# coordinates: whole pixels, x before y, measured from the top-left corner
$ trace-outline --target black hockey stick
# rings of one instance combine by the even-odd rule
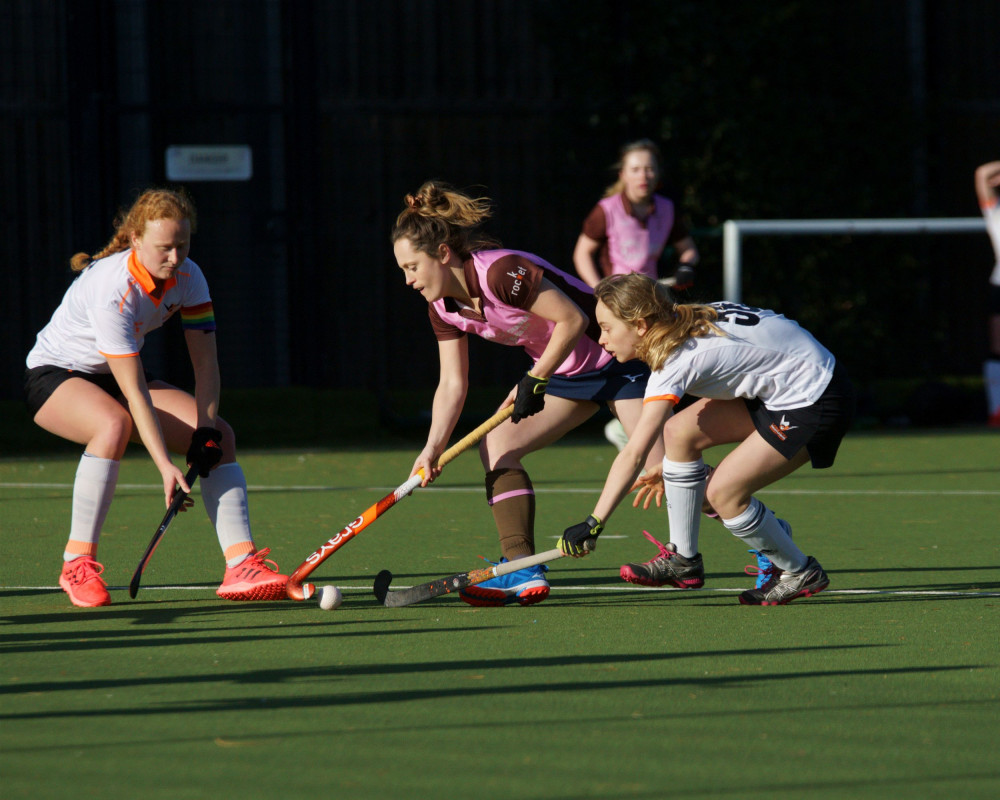
[[[173,499],[162,521],[153,536],[132,577],[129,587],[130,598],[134,599],[137,595],[141,577],[157,546],[174,518],[188,497],[188,493],[178,490]],[[185,479],[189,487],[193,487],[194,482],[200,472],[197,466],[192,466],[186,475]]]
[[[382,570],[376,577],[373,588],[376,599],[386,607],[402,607],[457,591],[461,589],[493,578],[560,558],[564,555],[559,547],[511,562],[500,563],[487,568],[473,570],[393,592],[388,591],[393,576],[389,570]]]

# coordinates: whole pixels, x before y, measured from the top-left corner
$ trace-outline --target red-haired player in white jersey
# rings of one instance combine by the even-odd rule
[[[256,550],[250,531],[245,477],[235,458],[233,429],[218,415],[220,388],[213,306],[204,274],[188,255],[196,223],[195,207],[184,192],[151,188],[141,194],[129,210],[118,218],[114,236],[98,254],[76,253],[70,264],[78,274],[28,355],[25,385],[27,402],[35,423],[53,434],[85,446],[75,477],[70,530],[59,583],[75,605],[85,607],[109,605],[111,600],[96,556],[100,534],[118,482],[119,464],[129,441],[142,442],[160,473],[168,506],[178,488],[190,492],[183,471],[172,462],[170,453],[186,453],[187,464],[199,467],[203,502],[217,533],[226,562],[225,577],[216,594],[230,600],[283,600],[287,579],[266,556],[269,550]],[[140,356],[145,336],[179,311],[196,383],[194,396],[146,374]]]
[[[984,366],[984,376],[988,405],[988,424],[993,427],[1000,427],[1000,160],[980,165],[975,172],[975,185],[978,199],[995,253],[995,262],[989,281],[989,353]]]
[[[414,195],[408,195],[392,232],[395,257],[408,285],[425,297],[438,344],[440,371],[427,442],[413,465],[412,475],[423,468],[429,483],[441,472],[433,464],[444,449],[462,411],[468,388],[468,334],[524,350],[534,363],[500,407],[514,404],[514,414],[485,437],[479,450],[486,473],[486,494],[498,529],[503,559],[511,561],[533,554],[535,497],[532,483],[521,462],[522,457],[553,442],[588,419],[606,403],[630,431],[641,410],[648,368],[639,362],[617,363],[599,345],[592,292],[580,281],[530,253],[502,249],[478,231],[491,212],[487,198],[473,198],[446,185],[428,181]],[[461,591],[462,599],[473,605],[533,604],[547,598],[550,589],[542,567],[523,569]],[[654,442],[647,465],[658,476],[661,452]]]

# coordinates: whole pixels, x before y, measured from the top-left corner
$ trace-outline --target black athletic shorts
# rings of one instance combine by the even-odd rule
[[[76,371],[56,366],[45,365],[39,367],[26,369],[24,378],[25,400],[32,419],[56,389],[66,380],[76,377],[90,381],[116,399],[124,399],[116,380],[112,374],[95,374]],[[156,379],[147,371],[145,374],[147,385]]]
[[[992,315],[1000,315],[1000,285],[991,284],[989,285],[988,306],[988,312]]]
[[[601,369],[570,377],[555,375],[551,377],[546,388],[546,394],[556,397],[605,403],[610,401],[643,398],[650,373],[649,367],[641,361],[635,360],[623,363],[613,360]]]
[[[851,426],[855,410],[855,395],[854,388],[843,366],[838,361],[830,382],[825,391],[815,403],[809,406],[790,410],[769,410],[759,399],[745,400],[757,432],[784,457],[789,460],[805,446],[810,456],[812,467],[818,469],[827,468],[833,465],[841,441]]]

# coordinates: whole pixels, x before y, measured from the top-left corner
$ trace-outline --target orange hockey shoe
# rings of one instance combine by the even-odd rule
[[[71,601],[76,607],[94,607],[110,605],[111,599],[106,587],[106,583],[100,576],[105,567],[89,555],[80,557],[64,563],[62,572],[59,578],[59,585],[68,594]]]
[[[227,568],[224,579],[215,593],[221,598],[234,601],[271,600],[286,599],[286,586],[289,576],[278,573],[278,564],[266,558],[271,548],[265,548],[247,556],[241,563],[232,568]]]

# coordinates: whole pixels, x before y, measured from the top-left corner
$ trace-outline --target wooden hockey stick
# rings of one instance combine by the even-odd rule
[[[315,569],[340,548],[391,508],[403,497],[407,496],[422,483],[424,475],[422,470],[371,506],[308,556],[303,562],[289,577],[286,589],[287,597],[300,601],[311,598],[315,592],[315,584],[302,583]],[[438,465],[443,466],[477,443],[487,434],[513,414],[513,404],[502,409],[445,451],[438,459]]]

